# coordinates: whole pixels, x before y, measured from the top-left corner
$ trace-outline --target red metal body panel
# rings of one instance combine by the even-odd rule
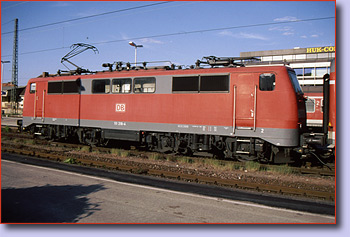
[[[232,117],[228,116],[232,113],[232,101],[229,94],[170,94],[140,94],[134,95],[131,94],[127,95],[83,95],[82,100],[81,119],[98,120],[123,121],[136,122],[159,123],[190,124],[230,125],[232,122]],[[116,104],[125,104],[125,112],[116,112]]]

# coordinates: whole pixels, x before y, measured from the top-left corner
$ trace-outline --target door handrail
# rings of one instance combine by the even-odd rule
[[[236,124],[236,85],[234,85],[233,98],[234,96],[233,103],[234,103],[233,106],[233,134],[235,134]]]
[[[45,111],[45,92],[47,91],[43,90],[43,96],[42,111],[42,121],[44,121]]]
[[[256,117],[257,107],[257,85],[255,85],[254,100],[254,133],[256,130],[256,119],[257,115]]]
[[[37,96],[37,90],[35,87],[34,100],[34,117],[32,118],[36,119],[36,110]]]

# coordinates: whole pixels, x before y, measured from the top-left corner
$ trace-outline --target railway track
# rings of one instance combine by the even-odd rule
[[[110,148],[93,147],[93,148],[76,144],[59,143],[57,142],[49,143],[46,141],[28,138],[24,138],[23,134],[18,139],[23,142],[19,144],[15,144],[12,139],[17,136],[9,136],[5,135],[10,140],[6,142],[6,138],[2,146],[2,152],[14,153],[28,156],[32,156],[44,159],[84,166],[89,166],[134,173],[139,174],[157,176],[171,179],[175,179],[190,182],[202,183],[257,191],[312,198],[333,201],[335,200],[335,193],[327,191],[306,189],[298,187],[292,187],[275,184],[266,184],[259,182],[254,182],[243,180],[229,179],[225,179],[221,177],[217,177],[209,176],[194,172],[180,172],[175,169],[164,169],[140,162],[133,162],[112,158],[102,158],[96,159],[97,154],[102,156],[111,152]],[[324,170],[315,170],[303,168],[292,168],[299,171],[293,171],[302,174],[322,175],[331,176],[331,172]],[[71,152],[77,149],[89,149],[88,152]],[[265,166],[262,166],[262,169],[269,169]],[[36,142],[36,146],[29,143]],[[239,162],[239,165],[244,165]]]
[[[52,146],[72,149],[79,149],[88,150],[91,152],[100,153],[104,153],[109,154],[113,152],[113,148],[99,147],[89,147],[85,145],[79,144],[73,144],[61,142],[50,142],[45,140],[35,139],[32,135],[25,133],[3,133],[2,136],[7,138],[14,139],[25,139],[33,141],[27,143],[34,144],[48,145]],[[288,167],[290,173],[297,174],[314,175],[335,177],[335,168],[334,163],[326,166],[313,167],[310,165],[302,167],[294,167],[292,166]],[[227,164],[238,169],[245,169],[245,162],[227,161],[220,161],[221,164],[225,166]],[[274,170],[279,166],[273,165],[263,164],[259,164],[258,169],[262,171]],[[137,153],[137,150],[132,152]],[[203,158],[202,156],[198,158]]]

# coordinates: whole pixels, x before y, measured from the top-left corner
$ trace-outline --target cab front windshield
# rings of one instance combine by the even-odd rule
[[[294,71],[292,70],[288,70],[288,74],[291,81],[294,89],[297,94],[301,94],[303,93],[298,81],[298,80]]]

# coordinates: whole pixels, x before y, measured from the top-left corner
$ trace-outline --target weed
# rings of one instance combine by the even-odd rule
[[[111,149],[110,153],[114,155],[120,156],[121,152],[121,150],[119,149],[112,148],[114,149]]]
[[[242,166],[236,163],[231,162],[227,162],[225,165],[226,170],[232,171],[233,170],[239,170],[241,167]]]
[[[70,158],[72,157],[68,158],[63,162],[65,163],[72,164],[76,164],[77,163],[75,158]]]
[[[224,165],[225,167],[225,163],[219,160],[215,159],[205,159],[205,162],[203,162],[207,165],[212,166],[216,168],[222,168]]]
[[[98,150],[94,150],[93,153],[96,154],[100,154],[100,151]]]
[[[177,162],[178,160],[176,156],[167,156],[167,160],[173,162]]]
[[[274,166],[270,168],[269,167],[269,171],[276,173],[283,174],[293,174],[293,168],[288,166],[289,165],[280,165],[278,166]]]
[[[251,161],[247,161],[245,164],[245,169],[248,171],[259,171],[260,169],[260,164],[256,162]]]
[[[152,153],[147,157],[151,160],[166,160],[166,156],[164,154],[156,153]]]
[[[110,153],[120,157],[127,157],[131,156],[131,152],[126,150],[117,149],[113,148],[114,149],[111,149]]]
[[[11,128],[7,126],[6,126],[1,130],[5,133],[7,133],[11,132]]]
[[[15,138],[14,140],[13,138],[13,143],[24,143],[23,139]]]
[[[177,160],[182,163],[190,163],[190,164],[194,163],[194,160],[192,158],[183,156],[181,158],[180,156]]]
[[[35,145],[36,143],[36,141],[34,140],[25,140],[25,144],[31,145]]]
[[[91,150],[92,149],[88,146],[82,146],[80,149],[80,151],[85,152],[90,152]]]
[[[132,154],[128,151],[121,151],[120,154],[120,156],[126,158],[124,157],[128,157]]]

